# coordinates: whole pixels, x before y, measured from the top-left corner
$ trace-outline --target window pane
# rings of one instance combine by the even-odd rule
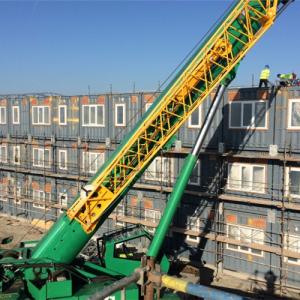
[[[252,112],[252,104],[250,103],[244,103],[243,106],[243,126],[251,126]]]
[[[252,230],[249,228],[245,228],[241,227],[240,230],[240,241],[246,243],[251,243],[251,236]]]
[[[229,238],[239,240],[239,228],[236,226],[232,225],[228,225],[228,236]]]
[[[38,122],[36,123],[44,123],[43,112],[43,108],[42,107],[38,107]]]
[[[13,107],[13,123],[19,123],[19,107]]]
[[[46,149],[44,151],[44,166],[46,167],[50,167],[50,151]]]
[[[199,112],[199,108],[195,110],[192,114],[190,118],[191,118],[190,121],[190,125],[195,126],[199,126],[200,124]]]
[[[103,106],[97,106],[97,124],[100,125],[104,125],[104,115]]]
[[[49,107],[44,107],[44,113],[45,117],[44,118],[44,122],[45,124],[49,124],[50,122],[50,111]]]
[[[231,103],[231,105],[230,124],[233,127],[240,127],[241,125],[241,103]]]
[[[95,173],[97,169],[96,170],[97,166],[97,154],[93,153],[89,153],[90,155],[90,163],[89,161],[90,168],[90,172]]]
[[[65,124],[66,122],[65,114],[66,112],[66,107],[62,106],[60,107],[59,108],[59,119],[60,117],[59,122],[61,124]]]
[[[263,192],[264,188],[264,169],[265,168],[261,167],[254,166],[253,169],[253,188],[252,186],[253,191]]]
[[[290,172],[290,193],[295,195],[299,195],[300,197],[300,171],[292,170]]]
[[[264,102],[259,102],[255,103],[255,126],[258,127],[265,127],[266,125],[266,103]]]
[[[58,167],[65,169],[66,167],[66,152],[64,151],[60,151],[60,166]]]
[[[37,107],[33,107],[33,123],[36,124],[38,123],[38,108]]]
[[[123,125],[124,121],[123,116],[124,118],[124,106],[119,106],[115,107],[117,108],[117,125]]]
[[[6,123],[6,107],[1,107],[1,123],[4,124]]]
[[[34,165],[38,165],[38,149],[34,149],[33,152],[33,163]]]
[[[247,166],[248,167],[242,166],[242,177],[241,188],[245,190],[249,190],[251,186],[251,168]]]
[[[200,174],[199,169],[199,161],[198,161],[194,168],[190,177],[190,183],[194,184],[198,184],[199,182],[200,176],[199,172]]]
[[[89,124],[89,107],[87,106],[83,106],[83,124],[85,125]]]
[[[291,118],[291,125],[294,126],[300,126],[300,103],[298,102],[294,102],[292,103]]]
[[[96,108],[95,106],[91,106],[90,109],[90,124],[91,124],[95,125],[96,123]]]
[[[241,183],[240,176],[240,170],[239,166],[235,165],[230,165],[229,168],[229,187],[235,189],[239,188]]]

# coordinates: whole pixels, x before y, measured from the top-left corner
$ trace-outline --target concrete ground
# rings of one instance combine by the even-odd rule
[[[0,249],[9,249],[17,247],[21,241],[25,241],[38,240],[42,237],[45,231],[42,228],[33,226],[30,222],[22,219],[9,217],[1,214],[0,217],[1,226],[0,227]],[[4,239],[12,237],[12,241],[10,243],[6,244],[1,243]]]

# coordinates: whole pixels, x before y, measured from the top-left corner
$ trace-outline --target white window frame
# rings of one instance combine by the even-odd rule
[[[8,195],[8,188],[7,184],[1,183],[0,184],[0,201],[7,202],[8,200],[7,193]]]
[[[67,125],[67,105],[59,105],[58,108],[58,121],[59,125]],[[65,121],[66,122],[61,122],[61,109],[62,107],[64,112],[63,113]]]
[[[33,166],[36,167],[50,168],[51,166],[51,153],[50,149],[38,148],[33,148],[32,151],[32,158]],[[45,156],[45,152],[48,151],[49,153],[49,163],[48,161],[46,165]],[[35,150],[37,154],[38,155],[37,160],[38,163],[36,165],[35,160]]]
[[[67,170],[68,168],[68,152],[65,148],[64,150],[60,149],[58,152],[58,168],[62,170]],[[63,152],[65,156],[65,166],[63,167],[61,163],[62,161],[61,157],[62,155]]]
[[[298,235],[286,233],[285,235],[284,233],[284,249],[299,253],[300,253],[300,235]],[[289,263],[290,264],[296,265],[300,265],[300,259],[298,258],[293,258],[293,260],[289,260],[292,259],[286,256],[284,258],[285,262]],[[291,246],[294,246],[292,245],[296,243],[294,242],[290,243],[290,239],[298,239],[297,243],[299,244],[299,249],[290,249]],[[289,242],[289,248],[288,245],[288,240]]]
[[[197,232],[197,231],[199,232],[200,231],[201,221],[199,217],[193,216],[188,216],[187,220],[186,229],[189,230]],[[200,237],[198,236],[187,234],[186,237],[186,241],[190,242],[199,243],[200,241]]]
[[[105,108],[104,104],[89,104],[85,105],[82,105],[82,126],[85,127],[104,127],[105,125]],[[97,117],[98,119],[97,111],[97,107],[102,107],[103,115],[103,122],[99,124],[98,123]],[[92,123],[90,122],[91,118],[91,110],[94,106],[95,110],[95,123]],[[88,107],[88,116],[89,122],[86,122],[84,115],[84,108],[87,107]]]
[[[21,150],[20,145],[15,145],[11,148],[13,148],[13,154],[12,163],[15,165],[20,165],[21,156],[21,152],[20,152]],[[15,159],[16,157],[16,149],[18,149],[18,152],[17,153],[19,154],[18,161],[17,163]]]
[[[292,123],[292,109],[293,103],[300,103],[300,99],[289,99],[288,102],[288,111],[287,109],[288,114],[287,121],[288,119],[287,125],[287,129],[289,129],[300,130],[300,125],[298,126],[293,126]]]
[[[126,104],[124,103],[117,103],[119,104],[115,104],[115,126],[118,127],[124,127],[126,124]],[[122,123],[118,123],[118,117],[117,113],[118,111],[118,107],[123,107],[123,121]]]
[[[202,111],[201,107],[202,107],[201,105],[189,116],[188,121],[188,128],[201,128],[202,122]],[[192,124],[192,114],[196,113],[198,110],[198,114],[199,122],[198,124]]]
[[[7,163],[7,145],[3,144],[0,144],[0,162],[3,163]],[[3,150],[4,152],[4,158],[3,155]]]
[[[235,101],[230,101],[229,104],[229,128],[232,129],[268,129],[268,102],[264,100],[241,101]],[[265,105],[265,126],[255,126],[255,103],[259,103],[257,102],[264,103]],[[231,113],[232,108],[232,104],[237,104],[240,103],[241,105],[241,121],[240,126],[232,126],[231,123],[231,119],[232,111]],[[252,106],[252,112],[251,125],[249,126],[245,126],[243,125],[243,121],[244,117],[243,114],[244,108],[243,110],[244,104],[251,104]]]
[[[12,124],[20,124],[20,107],[18,106],[12,106]],[[14,113],[15,109],[17,113],[17,120],[15,120],[15,111]]]
[[[82,163],[83,171],[88,173],[95,174],[102,165],[103,165],[105,156],[104,153],[105,152],[101,152],[83,151],[82,156]],[[92,167],[96,158],[99,159],[100,159],[100,164],[97,169],[97,165],[95,165],[95,170],[92,169]],[[86,154],[88,157],[88,164],[89,165],[85,166],[85,158]]]
[[[226,234],[228,238],[229,236],[229,226],[233,226],[238,227],[238,235],[236,239],[234,240],[241,241],[241,229],[247,230],[251,230],[251,232],[250,237],[246,236],[247,239],[250,239],[249,244],[253,243],[252,238],[253,240],[254,233],[252,233],[252,231],[257,232],[262,235],[262,239],[255,241],[256,244],[264,244],[265,234],[264,235],[264,230],[247,226],[238,225],[238,224],[227,223],[226,226]],[[251,248],[250,246],[237,245],[228,243],[226,243],[226,249],[242,253],[249,254],[260,257],[264,257],[264,251]],[[261,254],[256,253],[253,251],[261,251]],[[243,249],[243,247],[246,248],[247,246],[248,250]]]
[[[6,124],[7,120],[7,113],[6,106],[0,106],[0,124]],[[2,110],[4,111],[4,115],[3,113],[4,118],[3,119],[5,120],[2,120]]]
[[[33,207],[41,209],[45,209],[45,202],[51,202],[51,193],[46,193],[45,191],[41,190],[32,190],[32,198],[34,202],[36,200],[40,203],[33,202]],[[49,198],[47,201],[46,198],[46,194],[49,194]]]
[[[189,185],[198,186],[200,185],[201,179],[201,175],[200,160],[197,160],[197,162],[194,168],[195,169],[197,169],[197,182],[192,182],[191,180],[191,176],[189,180]]]
[[[34,105],[36,106],[32,106],[32,124],[35,125],[51,125],[51,108],[52,107],[48,106]],[[45,110],[48,109],[48,122],[45,122]],[[35,122],[34,114],[36,113],[37,115],[37,122]],[[40,109],[41,111],[41,116],[42,116],[40,120]]]
[[[299,195],[295,194],[292,194],[290,191],[290,171],[295,171],[300,172],[300,167],[292,167],[288,166],[290,167],[286,167],[285,172],[285,181],[286,179],[285,186],[285,196],[287,197],[289,196],[293,198],[300,198],[300,193]]]
[[[157,226],[161,217],[161,211],[153,209],[145,209],[144,212],[144,220],[150,222],[154,224],[156,226],[146,226],[147,230],[151,233],[154,234]]]
[[[174,182],[174,162],[173,158],[167,157],[156,157],[148,167],[146,171],[145,172],[145,179],[154,181],[165,182]],[[164,166],[164,162],[167,162],[169,166],[168,167],[169,174],[165,174],[164,170],[162,168],[158,171],[156,167],[158,162],[161,167]]]
[[[234,190],[253,193],[264,194],[266,191],[266,177],[267,179],[266,172],[266,165],[259,164],[255,164],[243,163],[234,162],[228,164],[228,172],[227,189],[230,190]],[[242,167],[245,167],[250,168],[250,174],[249,187],[247,188],[242,188]],[[264,168],[263,169],[263,175],[264,173],[263,181],[262,183],[253,181],[253,171],[254,167]],[[233,187],[231,182],[230,171],[232,166],[239,167],[239,177],[238,181],[239,182],[232,184],[237,186],[238,187]],[[253,187],[256,184],[262,184],[263,186],[262,191],[254,190]]]
[[[17,205],[21,205],[21,188],[22,188],[20,184],[19,183],[15,185],[14,186],[14,203]]]
[[[153,103],[154,102],[149,102],[145,103],[145,112],[150,108]]]

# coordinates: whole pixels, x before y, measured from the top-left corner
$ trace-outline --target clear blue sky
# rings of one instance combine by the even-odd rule
[[[112,84],[113,90],[119,92],[132,91],[134,81],[137,90],[155,90],[159,81],[163,81],[207,31],[232,1],[123,1],[0,1],[0,37],[1,43],[0,70],[0,93],[55,92],[66,94],[87,94],[89,84],[91,93],[109,92],[109,85]],[[273,80],[277,73],[292,72],[300,73],[300,40],[299,36],[300,22],[300,1],[297,0],[280,18],[272,28],[246,57],[240,67],[238,76],[233,85],[247,86],[251,84],[252,73],[257,81],[260,70],[266,63],[270,65]]]

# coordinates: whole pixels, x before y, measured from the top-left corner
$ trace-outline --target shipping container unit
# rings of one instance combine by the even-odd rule
[[[300,88],[293,87],[286,89],[259,89],[255,88],[227,89],[206,138],[203,148],[165,242],[165,248],[171,256],[195,264],[207,273],[214,269],[222,271],[229,270],[262,281],[273,281],[281,287],[299,285],[300,259],[300,164]],[[50,226],[73,201],[87,181],[110,156],[134,125],[149,108],[159,93],[131,93],[73,96],[49,96],[39,95],[29,96],[17,95],[0,97],[0,191],[0,208],[2,213],[26,218],[35,224],[45,227]],[[214,97],[213,93],[192,115],[175,136],[174,145],[168,150],[164,149],[149,165],[146,170],[101,228],[98,235],[117,228],[141,224],[154,234],[174,184],[184,165],[184,159],[191,150]]]

